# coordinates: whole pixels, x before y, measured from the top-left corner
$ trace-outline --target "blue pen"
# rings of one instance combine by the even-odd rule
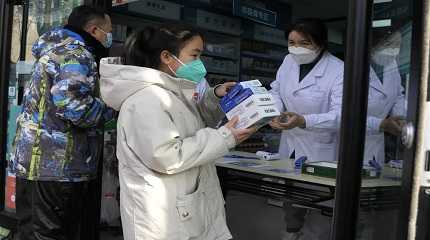
[[[303,165],[307,159],[307,157],[305,156],[303,156],[301,157],[296,160],[295,160],[294,164],[295,162],[295,169],[301,169]]]
[[[382,167],[376,160],[374,156],[373,159],[369,161],[369,165],[373,167],[378,171],[379,171],[383,168]]]

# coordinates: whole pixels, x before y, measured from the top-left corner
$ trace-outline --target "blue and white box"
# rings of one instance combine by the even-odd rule
[[[222,102],[224,102],[229,100],[235,97],[237,94],[245,89],[250,88],[254,92],[265,91],[264,93],[268,92],[267,91],[262,85],[260,81],[258,80],[251,80],[249,81],[241,82],[236,84],[227,94],[226,97],[225,95],[221,101]]]
[[[236,116],[240,117],[236,128],[247,128],[253,126],[259,128],[265,125],[273,118],[280,115],[278,110],[275,105],[275,101],[272,95],[264,88],[259,80],[250,80],[252,81],[247,81],[236,84],[220,102],[221,109],[226,113],[227,118],[230,120]]]
[[[263,87],[253,87],[251,88],[244,88],[235,95],[230,98],[225,98],[224,97],[222,101],[220,101],[220,105],[225,114],[226,113],[227,113],[236,106],[246,99],[251,96],[258,95],[270,95],[267,90]]]
[[[240,117],[239,118],[239,123],[234,127],[239,128],[247,128],[253,126],[259,128],[265,125],[275,117],[279,116],[280,113],[275,105],[274,106],[275,102],[271,94],[257,94],[249,97],[231,110],[226,114],[227,118],[230,120],[236,116]]]

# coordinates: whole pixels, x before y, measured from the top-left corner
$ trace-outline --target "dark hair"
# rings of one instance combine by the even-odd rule
[[[187,42],[194,37],[199,36],[203,39],[203,33],[200,31],[191,27],[183,25],[169,25],[155,28],[153,27],[146,27],[145,29],[135,32],[129,37],[127,39],[124,46],[125,64],[130,65],[159,69],[161,63],[160,56],[162,51],[166,50],[179,57],[178,55]]]
[[[298,20],[293,24],[287,28],[286,34],[286,38],[287,40],[289,35],[293,30],[302,34],[307,38],[323,49],[327,49],[328,45],[328,37],[327,28],[325,24],[324,24],[322,20],[315,18],[306,18]]]
[[[88,25],[90,23],[93,21],[100,24],[105,22],[105,16],[107,13],[101,10],[88,6],[83,5],[74,8],[69,16],[67,24],[73,27],[84,30]]]

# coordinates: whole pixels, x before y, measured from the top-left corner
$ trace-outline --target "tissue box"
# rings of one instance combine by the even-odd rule
[[[234,108],[226,114],[227,118],[230,120],[236,116],[240,117],[236,128],[247,128],[253,126],[260,128],[266,124],[273,118],[280,115],[280,113],[274,104],[274,98],[269,94],[261,95],[253,95],[248,98]]]

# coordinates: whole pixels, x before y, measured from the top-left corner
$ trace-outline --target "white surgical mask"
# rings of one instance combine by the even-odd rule
[[[307,48],[301,47],[288,47],[288,50],[289,52],[292,56],[295,61],[300,65],[304,64],[308,64],[314,61],[318,56],[320,52],[319,50],[312,50]]]
[[[372,59],[376,64],[384,66],[389,64],[392,63],[399,54],[400,52],[400,48],[383,48],[383,49],[375,51],[372,55]]]

